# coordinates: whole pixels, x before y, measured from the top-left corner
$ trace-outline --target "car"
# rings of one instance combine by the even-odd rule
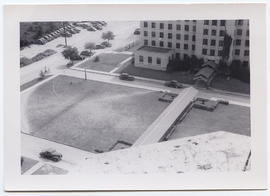
[[[96,44],[95,49],[104,49],[106,47],[103,45],[97,45]]]
[[[129,81],[134,81],[135,79],[135,77],[130,75],[127,73],[122,73],[119,75],[119,79]]]
[[[93,23],[93,27],[98,30],[102,30],[102,27],[100,25],[94,24]]]
[[[175,88],[183,88],[184,86],[179,82],[175,80],[170,80],[172,81],[166,81],[164,85],[168,87]]]
[[[57,152],[55,149],[51,148],[47,149],[46,149],[39,153],[40,157],[46,159],[51,160],[55,162],[57,162],[63,159],[61,158],[63,157],[61,153]]]
[[[139,28],[135,29],[135,30],[133,34],[136,35],[140,35],[140,28]]]
[[[102,45],[106,47],[111,47],[112,45],[112,44],[106,41],[103,42],[99,45]]]
[[[176,96],[177,98],[177,94],[175,94],[166,92],[158,98],[159,101],[171,103],[175,98]]]
[[[88,31],[96,31],[93,27],[89,26],[87,28]]]

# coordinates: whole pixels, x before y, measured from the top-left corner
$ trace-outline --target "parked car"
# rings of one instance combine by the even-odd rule
[[[171,103],[177,95],[178,94],[168,93],[167,92],[165,93],[157,99],[159,100],[159,101]]]
[[[62,32],[61,35],[63,37],[67,36],[65,37],[71,37],[73,35],[71,33],[67,32],[66,33]]]
[[[140,28],[137,28],[136,30],[135,28],[134,35],[140,35]]]
[[[106,41],[105,41],[100,44],[106,47],[111,47],[112,45],[112,44]]]
[[[41,38],[37,40],[36,43],[37,44],[41,44],[42,45],[48,42],[47,41],[47,40],[43,38]]]
[[[134,81],[135,79],[135,77],[130,75],[127,73],[122,73],[121,75],[120,73],[119,79],[129,81]]]
[[[98,30],[102,30],[102,27],[101,26],[97,24],[93,24],[93,27]]]
[[[88,31],[96,31],[93,27],[89,26],[87,28]]]
[[[61,160],[62,158],[62,154],[56,151],[55,149],[50,148],[48,149],[47,149],[39,153],[40,157],[46,159],[51,160],[55,162],[57,162]]]
[[[104,49],[106,47],[103,45],[97,45],[96,44],[95,49]]]
[[[175,88],[183,88],[184,86],[179,82],[175,80],[171,80],[171,81],[164,82],[166,83],[164,85],[168,87]]]

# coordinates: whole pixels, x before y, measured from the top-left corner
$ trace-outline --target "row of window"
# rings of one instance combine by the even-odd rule
[[[218,20],[211,20],[211,25],[213,26],[217,26],[218,24]],[[220,24],[218,25],[222,26],[225,26],[226,22],[225,20],[220,20]],[[210,20],[204,20],[204,25],[210,25]]]
[[[169,39],[173,39],[173,34],[171,33],[167,33],[167,38]],[[178,40],[182,39],[181,38],[181,34],[176,34],[175,36],[177,37],[174,37]],[[157,35],[155,34],[157,33],[153,31],[152,33],[151,31],[151,37],[155,38]],[[184,35],[184,40],[189,40],[189,37],[191,37],[187,34]],[[162,32],[159,33],[159,38],[164,38],[164,33]],[[196,36],[194,35],[190,36],[192,37],[192,41],[196,41]],[[148,31],[144,31],[144,36],[147,37],[148,35]]]
[[[239,56],[240,54],[240,49],[235,49],[234,51],[234,55]],[[249,50],[244,50],[244,56],[249,56]]]
[[[216,46],[216,40],[210,40],[210,45],[212,46]],[[208,45],[208,39],[203,39],[203,45]],[[219,46],[223,46],[224,45],[224,41],[222,40],[219,41]]]
[[[147,58],[147,62],[150,64],[154,63],[153,62],[153,57],[149,56]],[[139,58],[139,62],[142,63],[144,62],[144,56],[141,56],[140,54]],[[156,60],[156,64],[160,65],[161,63],[161,58],[157,57]]]
[[[215,56],[216,55],[216,51],[214,49],[210,49],[209,51],[209,55],[211,56]],[[208,49],[204,48],[202,50],[202,54],[204,55],[208,55]],[[240,54],[240,50],[238,49],[237,49],[234,51],[234,55],[237,56],[241,55]],[[249,56],[249,50],[244,50],[244,56]],[[223,51],[221,50],[219,50],[217,55],[220,56],[222,56]]]
[[[167,46],[164,45],[166,44],[162,41],[159,41],[158,43],[154,40],[152,41],[151,42],[151,46],[155,47],[157,46],[161,47],[165,47],[172,48],[172,42],[167,42]],[[184,47],[183,48],[187,50],[190,48],[189,45],[190,44],[183,44]],[[144,45],[147,46],[149,45],[148,40],[144,40]],[[176,43],[175,48],[180,49],[180,43]],[[191,46],[191,48],[194,52],[195,48],[195,45],[193,44]]]
[[[156,22],[151,22],[151,28],[153,28],[153,29],[158,27],[160,29],[165,29],[165,27],[164,23],[159,23],[159,27]],[[169,30],[173,30],[173,25],[174,24],[170,23],[167,25],[167,29]],[[186,31],[190,31],[190,29],[191,29],[189,25],[182,25],[184,26],[184,30]],[[180,24],[176,24],[176,30],[181,30],[181,26]],[[144,25],[142,25],[146,28],[148,28],[149,22],[144,22]],[[196,32],[196,26],[192,26],[192,31],[195,32]]]
[[[238,46],[242,45],[241,44],[241,39],[236,39],[235,41],[235,45]],[[248,47],[249,45],[249,40],[245,40],[245,46]]]
[[[216,36],[217,34],[217,30],[213,29],[212,31],[211,29],[211,34],[212,36]],[[208,35],[209,33],[209,29],[204,29],[203,31],[203,35]],[[220,30],[219,32],[219,36],[224,36],[225,35],[225,31],[224,30]]]
[[[236,31],[236,35],[241,36],[243,35],[243,30],[241,29],[237,29]],[[246,30],[246,36],[249,36],[249,30]]]

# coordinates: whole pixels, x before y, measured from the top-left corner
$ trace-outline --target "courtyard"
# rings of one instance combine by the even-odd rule
[[[170,140],[180,138],[215,132],[222,131],[243,135],[247,136],[251,136],[250,125],[250,108],[248,107],[230,104],[226,105],[219,104],[216,109],[212,112],[194,108],[192,108],[183,120],[183,121],[176,125],[176,128],[172,135],[171,134]]]
[[[68,76],[60,75],[21,95],[22,111],[22,132],[34,136],[95,153],[102,152],[106,152],[115,149],[128,147],[133,144],[148,127],[163,111],[170,104],[168,103],[157,101],[162,92],[153,91],[140,88],[136,88],[89,80],[85,80]]]

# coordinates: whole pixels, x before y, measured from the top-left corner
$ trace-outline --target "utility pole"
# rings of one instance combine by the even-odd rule
[[[64,32],[65,46],[66,48],[67,46],[67,42],[66,31],[65,22],[61,23],[63,24]]]
[[[87,76],[86,69],[84,69],[85,73],[85,80],[87,80]]]

